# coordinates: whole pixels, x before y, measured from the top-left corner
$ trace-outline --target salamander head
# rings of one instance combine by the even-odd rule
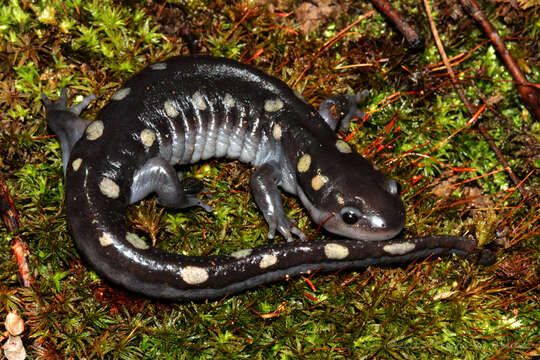
[[[343,140],[338,140],[337,147],[338,151],[321,147],[317,149],[318,156],[314,157],[307,152],[299,155],[296,166],[297,181],[300,186],[298,193],[301,200],[310,213],[315,222],[322,224],[325,229],[332,233],[353,239],[378,241],[393,238],[403,229],[405,222],[405,212],[403,203],[400,197],[400,186],[395,180],[386,178],[365,159],[353,151]]]

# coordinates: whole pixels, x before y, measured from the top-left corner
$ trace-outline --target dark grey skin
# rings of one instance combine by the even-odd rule
[[[318,269],[326,270],[409,261],[414,258],[448,251],[463,254],[475,249],[475,242],[459,237],[435,236],[413,239],[393,239],[404,227],[405,213],[397,182],[384,176],[335,134],[336,127],[347,128],[351,117],[363,115],[356,107],[357,99],[366,94],[333,96],[321,104],[320,113],[279,80],[251,67],[228,59],[199,56],[195,57],[176,57],[152,65],[130,79],[112,97],[93,123],[79,118],[79,114],[95,97],[89,96],[76,106],[68,109],[65,91],[56,103],[43,96],[50,128],[57,134],[62,148],[66,188],[65,198],[69,225],[79,251],[95,270],[108,279],[130,290],[154,297],[170,299],[192,299],[213,298],[236,292],[287,276],[292,276]],[[152,248],[125,227],[126,207],[154,193],[162,206],[178,209],[196,206],[212,211],[181,178],[173,166],[198,162],[212,157],[237,159],[257,167],[250,182],[254,198],[269,226],[269,239],[278,231],[289,243],[242,250],[227,256],[194,257],[175,254]],[[299,197],[315,222],[334,234],[348,238],[327,241],[293,242],[293,234],[304,240],[304,233],[285,215],[278,186]]]

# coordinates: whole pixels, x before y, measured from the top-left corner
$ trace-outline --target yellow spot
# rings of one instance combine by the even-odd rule
[[[118,101],[122,100],[130,93],[131,89],[129,88],[123,88],[119,90],[112,95],[111,99]]]
[[[72,167],[74,171],[78,171],[78,170],[80,167],[82,163],[82,159],[80,158],[75,159],[72,163]]]
[[[280,140],[282,136],[282,130],[280,124],[275,123],[273,127],[273,136],[275,140]]]
[[[265,111],[270,112],[275,112],[283,108],[283,102],[279,99],[273,99],[271,100],[266,100],[264,106]]]
[[[317,191],[320,190],[325,183],[328,182],[328,178],[325,176],[319,174],[312,178],[312,180],[311,184],[313,189]]]
[[[100,245],[104,247],[109,246],[112,244],[113,244],[113,238],[112,234],[106,232],[102,234],[99,239]]]
[[[195,266],[187,266],[181,269],[181,277],[186,283],[191,285],[195,285],[203,283],[208,280],[209,276],[207,271],[203,268]]]
[[[230,254],[230,256],[234,257],[238,259],[243,258],[248,256],[252,253],[252,249],[241,249],[243,250],[239,250]]]
[[[337,140],[336,144],[336,148],[342,153],[350,153],[352,152],[351,148],[345,141],[341,140]]]
[[[302,173],[303,172],[305,172],[309,170],[311,163],[311,156],[308,154],[304,154],[299,160],[297,164],[297,170]]]
[[[395,255],[402,255],[408,253],[413,250],[414,250],[416,246],[414,243],[406,242],[404,243],[397,243],[384,246],[383,249],[386,252]]]
[[[118,185],[112,180],[108,178],[104,177],[103,177],[99,185],[99,187],[102,193],[106,196],[110,198],[115,199],[119,197],[120,189]]]
[[[126,235],[126,240],[130,243],[136,248],[145,250],[149,248],[149,245],[142,239],[137,235],[129,232]]]
[[[150,129],[144,129],[141,133],[140,135],[141,141],[144,145],[145,146],[149,148],[152,146],[156,138],[156,135],[154,131]]]
[[[104,129],[104,125],[102,121],[98,120],[94,121],[87,127],[86,132],[86,138],[89,140],[95,140],[102,136]]]
[[[200,92],[196,91],[192,97],[192,102],[196,109],[200,110],[202,111],[207,109],[207,105],[203,97]]]
[[[160,62],[150,65],[150,68],[154,70],[163,70],[167,69],[167,64],[165,63]]]
[[[224,106],[229,109],[234,107],[235,105],[235,101],[231,94],[227,93],[226,92],[223,102]]]
[[[164,102],[164,107],[166,115],[172,118],[176,117],[180,114],[179,113],[175,106],[173,101],[172,100],[168,100]]]
[[[348,248],[342,245],[334,243],[330,243],[325,245],[324,250],[325,254],[328,259],[340,260],[345,258],[349,256],[349,252]]]
[[[261,269],[264,269],[269,267],[272,266],[277,263],[278,260],[276,256],[274,255],[269,254],[265,254],[264,256],[263,254],[261,261],[259,265]]]

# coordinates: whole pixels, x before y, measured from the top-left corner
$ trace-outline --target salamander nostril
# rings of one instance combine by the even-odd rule
[[[386,221],[381,217],[376,215],[371,215],[366,217],[370,224],[374,229],[384,229],[387,225]]]

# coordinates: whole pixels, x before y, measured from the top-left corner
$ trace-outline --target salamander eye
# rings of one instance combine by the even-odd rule
[[[356,224],[360,217],[360,213],[358,209],[351,207],[346,207],[341,210],[341,216],[344,223],[350,225]]]

